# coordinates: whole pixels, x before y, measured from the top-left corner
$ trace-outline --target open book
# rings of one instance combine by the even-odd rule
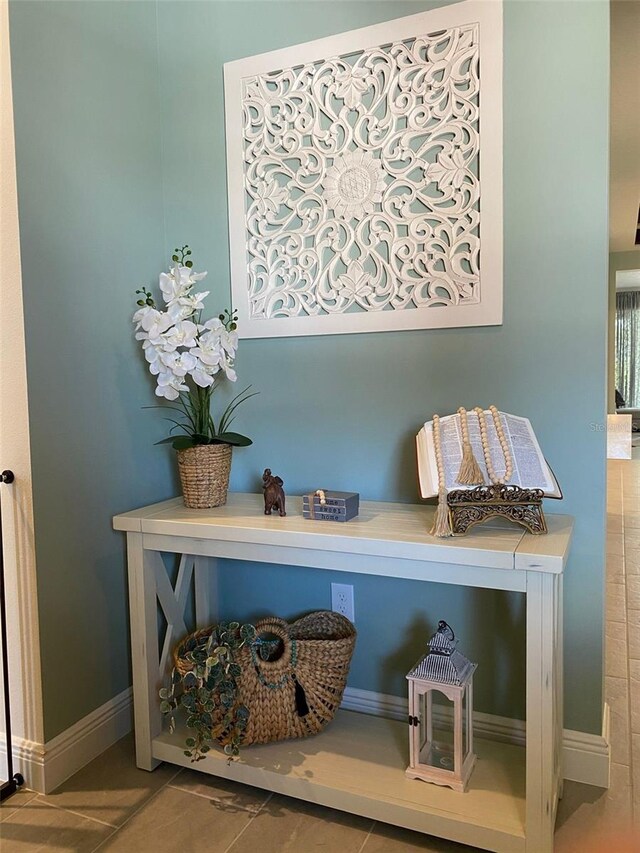
[[[562,498],[562,492],[544,457],[528,419],[500,412],[504,433],[513,459],[513,473],[508,483],[522,488],[541,489],[547,497]],[[456,481],[462,458],[462,434],[459,414],[440,417],[440,435],[446,487],[447,491],[476,488],[474,485],[462,485]],[[438,495],[438,476],[433,436],[433,421],[428,421],[417,435],[417,458],[420,489],[423,499]],[[490,454],[496,476],[501,478],[505,471],[505,459],[490,412],[486,410],[485,417]],[[468,411],[469,440],[487,485],[491,483],[487,471],[480,436],[478,417],[473,411]]]

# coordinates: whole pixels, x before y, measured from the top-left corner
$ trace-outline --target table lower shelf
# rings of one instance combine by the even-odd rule
[[[408,761],[408,733],[406,724],[354,712],[338,711],[336,718],[326,731],[316,737],[245,748],[239,760],[229,763],[221,751],[214,750],[194,766],[183,751],[187,730],[179,726],[172,735],[165,731],[153,740],[153,755],[156,759],[189,767],[214,775],[377,820],[502,853],[525,853],[525,748],[479,739],[475,741],[478,761],[466,793],[406,778],[405,771]]]

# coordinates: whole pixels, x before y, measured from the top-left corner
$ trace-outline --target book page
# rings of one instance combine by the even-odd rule
[[[528,419],[500,412],[503,429],[513,463],[513,471],[508,483],[523,488],[540,488],[548,495],[560,496],[560,490],[545,460]],[[456,482],[462,458],[462,437],[459,414],[440,418],[440,438],[446,490],[474,489],[475,485],[464,485]],[[424,425],[418,436],[418,469],[422,497],[432,497],[438,493],[437,467],[433,437],[433,421]],[[503,477],[506,469],[506,463],[491,413],[485,410],[486,431],[490,457],[497,478]],[[479,420],[475,412],[470,411],[467,418],[470,443],[486,484],[490,483],[480,435]]]
[[[448,491],[460,486],[456,481],[462,458],[462,435],[460,425],[460,419],[458,415],[444,417],[440,419],[440,441],[445,473],[445,483]]]
[[[438,478],[435,459],[435,455],[433,451],[432,429],[429,429],[430,424],[425,424],[416,437],[418,478],[419,482],[421,496],[425,498],[434,496],[438,491]]]
[[[549,494],[555,493],[557,486],[544,458],[530,423],[526,418],[501,413],[503,428],[509,444],[514,464],[514,473],[511,481],[525,488],[538,488]]]

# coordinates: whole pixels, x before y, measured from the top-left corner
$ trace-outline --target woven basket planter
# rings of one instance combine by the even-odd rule
[[[189,508],[210,508],[225,505],[227,498],[232,455],[232,446],[227,444],[214,444],[210,445],[201,445],[177,451],[178,465],[185,506]]]
[[[255,626],[259,636],[276,637],[280,655],[275,659],[263,661],[254,647],[245,645],[235,654],[235,662],[242,667],[237,703],[249,709],[249,719],[242,746],[303,737],[319,733],[333,718],[341,702],[356,640],[356,630],[349,620],[337,613],[320,611],[304,617],[289,625],[283,620],[274,617],[262,620]],[[182,657],[188,637],[174,649],[174,666],[183,677],[194,666]],[[211,633],[210,628],[190,636],[200,638]],[[214,727],[217,722],[214,714]]]

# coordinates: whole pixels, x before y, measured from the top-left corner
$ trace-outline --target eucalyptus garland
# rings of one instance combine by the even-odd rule
[[[186,638],[177,650],[180,669],[173,667],[169,687],[164,687],[159,691],[161,712],[169,717],[169,729],[172,734],[175,730],[175,712],[182,708],[186,714],[186,725],[194,734],[186,738],[184,754],[195,762],[203,759],[215,743],[221,744],[225,753],[230,759],[238,755],[246,730],[249,718],[249,709],[238,702],[239,680],[243,670],[235,660],[238,650],[246,644],[253,646],[258,641],[254,625],[231,622],[218,624],[207,631],[199,632]]]

